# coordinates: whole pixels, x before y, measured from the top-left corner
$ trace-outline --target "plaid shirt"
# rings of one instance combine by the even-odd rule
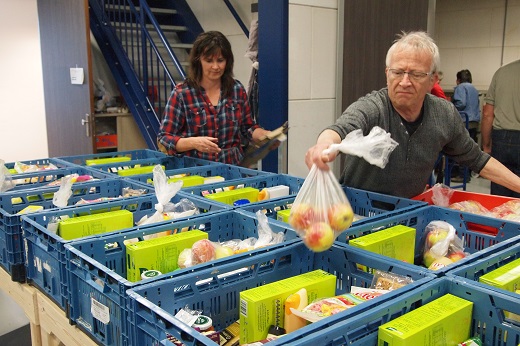
[[[210,101],[202,86],[199,90],[188,86],[185,81],[176,85],[166,105],[164,116],[158,136],[158,142],[166,148],[169,155],[185,155],[215,161],[238,165],[242,160],[244,153],[242,144],[251,140],[253,131],[259,127],[252,118],[245,87],[236,79],[231,95],[226,98],[221,97],[216,107],[210,106]],[[178,153],[175,148],[179,139],[194,136],[206,136],[218,138],[218,145],[221,149],[221,153],[215,154],[205,153],[194,150]]]

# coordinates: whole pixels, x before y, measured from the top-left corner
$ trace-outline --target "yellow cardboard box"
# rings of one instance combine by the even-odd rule
[[[277,215],[277,220],[287,223],[288,223],[290,213],[291,209],[285,209],[283,210],[279,210],[276,215]]]
[[[255,188],[249,187],[245,187],[232,190],[224,191],[208,194],[203,196],[214,201],[220,202],[225,204],[232,205],[236,201],[242,199],[247,199],[251,203],[258,201],[258,196],[259,190]]]
[[[335,291],[336,279],[335,275],[328,273],[322,270],[316,270],[240,292],[240,344],[248,343],[264,339],[267,337],[269,327],[272,325],[283,327],[284,323],[284,303],[287,297],[302,288],[306,288],[308,295],[308,301],[312,302],[317,299],[328,297],[335,296]]]
[[[68,240],[104,233],[110,232],[132,227],[134,222],[132,212],[125,210],[115,210],[117,211],[101,212],[103,213],[85,215],[66,219],[59,222],[58,229],[58,233],[63,239]]]
[[[469,301],[451,294],[447,294],[429,303],[407,313],[391,321],[380,326],[378,332],[378,346],[447,346],[456,345],[460,342],[466,340],[470,337],[470,331],[472,315],[473,303]]]
[[[402,225],[397,225],[392,227],[356,238],[349,241],[349,245],[399,260],[413,264],[414,262],[414,256],[416,229]]]
[[[179,255],[184,249],[189,248],[197,241],[203,239],[208,239],[208,234],[200,230],[192,230],[178,233],[167,236],[146,240],[126,245],[127,265],[127,280],[134,282],[141,280],[141,273],[147,270],[158,270],[164,274],[178,269],[178,259]]]
[[[122,162],[126,162],[131,160],[131,158],[127,156],[121,156],[119,157],[102,158],[94,159],[89,159],[85,160],[85,162],[86,166],[99,165],[104,164],[117,163]]]

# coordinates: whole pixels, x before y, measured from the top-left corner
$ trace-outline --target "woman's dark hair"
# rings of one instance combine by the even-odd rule
[[[466,69],[458,72],[457,71],[456,77],[460,82],[461,83],[467,82],[468,83],[472,83],[472,76],[470,71]]]
[[[225,70],[222,76],[222,88],[223,94],[227,96],[231,93],[234,83],[233,73],[234,59],[230,43],[226,37],[221,32],[215,31],[209,31],[201,34],[197,37],[191,49],[189,59],[190,65],[188,73],[187,81],[189,85],[196,88],[200,87],[200,82],[202,79],[202,70],[201,59],[205,57],[209,58],[219,54],[219,52],[226,61],[226,65]]]

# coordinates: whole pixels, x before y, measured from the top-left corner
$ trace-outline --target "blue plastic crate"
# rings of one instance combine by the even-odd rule
[[[174,169],[165,171],[167,177],[179,175],[191,176],[196,175],[204,177],[208,177],[219,176],[225,179],[228,184],[234,182],[234,180],[239,180],[266,175],[271,175],[272,173],[226,164],[216,164],[212,165],[209,165]],[[153,173],[143,174],[129,176],[128,179],[137,180],[141,182],[153,185]]]
[[[74,166],[70,166],[55,170],[41,171],[16,174],[11,175],[12,180],[16,185],[11,189],[1,194],[7,194],[24,189],[32,189],[36,188],[49,187],[49,184],[71,174],[85,175],[89,175],[97,179],[110,179],[119,178],[115,175],[84,167]]]
[[[59,186],[34,189],[17,190],[9,194],[0,194],[0,263],[6,270],[10,274],[13,281],[21,282],[25,282],[25,271],[24,260],[25,256],[21,225],[21,216],[16,214],[29,206],[36,206],[43,207],[44,210],[53,210],[58,208],[53,204],[54,193],[59,190]],[[94,180],[71,185],[72,195],[69,199],[68,203],[69,207],[74,206],[79,200],[93,200],[105,197],[117,198],[122,195],[124,188],[139,189],[146,193],[154,193],[154,188],[136,181],[128,181],[120,179],[104,179],[102,180]]]
[[[351,226],[347,231],[342,233],[337,239],[340,243],[347,243],[350,239],[375,232],[396,225],[405,225],[416,229],[415,254],[415,263],[422,267],[422,251],[426,235],[425,228],[432,221],[439,220],[448,222],[455,228],[457,236],[463,238],[465,245],[464,251],[469,253],[470,255],[450,265],[435,271],[427,270],[431,273],[441,276],[451,269],[474,261],[486,255],[486,251],[482,251],[502,242],[520,235],[520,223],[506,221],[434,206],[427,206],[422,208],[376,220],[365,224]]]
[[[74,165],[73,164],[60,160],[53,158],[42,158],[44,159],[27,160],[23,161],[19,161],[4,163],[5,167],[10,170],[14,170],[15,168],[16,163],[20,163],[26,165],[35,165],[41,167],[45,167],[49,165],[53,165],[58,169],[69,167]],[[21,174],[19,173],[11,173],[14,174]]]
[[[305,333],[298,331],[288,340],[288,345],[292,342],[296,345],[312,345],[329,346],[338,345],[361,346],[378,346],[378,330],[379,326],[422,306],[446,294],[451,294],[474,303],[470,331],[470,336],[479,336],[485,346],[517,346],[520,342],[520,326],[504,321],[503,312],[510,311],[520,314],[520,299],[510,294],[504,294],[463,282],[452,277],[445,276],[434,280],[385,302],[372,309],[366,311],[362,314],[341,320],[339,323],[323,324],[316,325],[315,333]],[[283,338],[268,344],[271,345],[281,345]]]
[[[343,189],[350,203],[355,214],[362,217],[354,222],[353,225],[357,225],[368,222],[381,217],[387,217],[398,213],[402,213],[429,205],[424,202],[372,192],[344,186]],[[259,210],[263,210],[267,216],[272,218],[277,219],[277,212],[281,210],[285,210],[290,208],[297,196],[291,196],[289,197],[270,201],[248,204],[238,207],[238,210],[255,213]]]
[[[516,237],[490,248],[482,258],[471,262],[463,266],[461,266],[447,272],[447,276],[457,277],[468,282],[468,284],[472,284],[505,293],[508,291],[489,285],[478,282],[481,276],[509,263],[520,258],[520,235]],[[518,298],[520,304],[520,295],[516,294]]]
[[[56,158],[56,159],[69,163],[76,165],[85,166],[86,164],[86,160],[97,159],[109,158],[122,157],[128,157],[132,160],[137,160],[159,158],[166,157],[167,155],[159,151],[152,150],[148,149],[140,149],[138,150],[134,150],[114,152],[109,152],[90,154],[83,155],[65,156],[61,156]]]
[[[212,318],[215,329],[220,331],[238,319],[240,306],[239,295],[241,291],[311,271],[321,269],[336,275],[336,294],[349,293],[352,286],[370,287],[373,275],[358,268],[358,264],[368,267],[411,277],[415,282],[320,321],[332,323],[353,316],[358,316],[381,304],[433,280],[435,276],[405,263],[392,260],[379,255],[367,253],[355,248],[333,245],[329,250],[318,253],[310,252],[302,242],[294,242],[271,251],[264,251],[242,260],[224,263],[215,268],[200,270],[193,273],[151,283],[129,290],[129,306],[133,339],[132,345],[167,345],[166,337],[168,333],[188,345],[217,345],[212,341],[173,317],[180,310],[186,306],[193,309],[203,310],[203,314]],[[299,330],[315,333],[319,332],[315,325],[311,324]],[[290,344],[284,341],[290,334],[277,340],[282,344]],[[313,345],[322,345],[318,342]]]
[[[69,292],[69,318],[102,345],[123,345],[129,336],[127,322],[128,316],[126,304],[128,297],[126,291],[139,286],[144,282],[131,282],[126,279],[127,273],[125,240],[133,238],[142,239],[144,235],[171,230],[188,230],[199,229],[207,232],[209,240],[217,242],[235,239],[246,239],[250,237],[258,238],[258,220],[253,216],[249,216],[230,210],[196,217],[189,220],[177,221],[146,228],[141,228],[128,232],[75,242],[67,245],[67,262],[69,278],[68,288]],[[182,276],[206,268],[218,268],[220,264],[229,261],[234,262],[253,255],[260,250],[255,250],[248,253],[233,255],[225,259],[216,260],[184,269],[180,269],[170,273],[165,273],[152,280],[161,280],[169,277]],[[109,312],[109,323],[103,323],[94,317],[92,311],[92,304]],[[271,230],[276,233],[283,232],[289,240],[297,238],[293,232],[279,223],[270,223]],[[107,244],[117,244],[116,248],[107,249]],[[92,299],[97,302],[92,303]]]
[[[67,291],[67,281],[66,252],[65,245],[80,240],[80,239],[67,240],[48,230],[48,226],[54,217],[63,216],[74,217],[80,215],[85,215],[124,209],[132,211],[135,223],[145,215],[152,216],[155,212],[155,206],[158,202],[156,195],[146,195],[146,196],[130,198],[122,200],[75,207],[24,215],[22,217],[22,226],[26,255],[25,265],[26,269],[26,281],[36,286],[58,304],[62,309],[66,310],[68,298]],[[221,211],[226,208],[207,201],[195,199],[191,196],[179,193],[171,199],[171,203],[177,203],[185,197],[194,203],[201,213]],[[105,236],[110,233],[87,237],[81,239],[91,239]],[[114,233],[129,231],[134,228],[126,228]]]
[[[206,193],[212,193],[221,189],[227,188],[231,186],[236,188],[243,187],[252,187],[261,190],[264,188],[280,185],[285,185],[289,187],[289,196],[296,195],[302,186],[305,180],[304,178],[283,174],[271,174],[254,177],[241,180],[234,180],[232,183],[224,182],[209,184],[205,186],[196,186],[184,188],[183,192],[190,193],[198,197],[203,198]],[[256,204],[262,202],[254,202],[250,204]],[[276,198],[271,200],[273,201],[281,198]],[[224,205],[224,203],[218,202],[214,202]]]

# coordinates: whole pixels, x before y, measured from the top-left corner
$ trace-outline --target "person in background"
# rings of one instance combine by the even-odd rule
[[[472,139],[478,144],[478,140],[477,136],[480,119],[480,110],[479,93],[472,83],[472,76],[470,71],[466,69],[459,71],[456,75],[456,84],[453,95],[451,100],[457,109]],[[455,182],[462,182],[464,179],[464,168],[457,165],[452,168],[452,180]],[[471,172],[466,169],[466,182],[471,181]]]
[[[448,99],[443,90],[441,86],[440,85],[441,80],[442,82],[443,77],[443,73],[442,71],[438,71],[437,74],[438,79],[436,83],[435,82],[431,90],[431,94],[444,99]]]
[[[360,128],[366,137],[374,126],[378,126],[387,131],[398,144],[389,157],[388,163],[384,169],[372,165],[359,157],[346,155],[345,168],[339,182],[351,187],[408,198],[418,195],[423,192],[431,174],[434,165],[441,151],[459,163],[467,166],[484,177],[520,193],[520,178],[488,154],[479,149],[478,145],[472,140],[453,104],[430,94],[431,89],[437,80],[436,72],[440,65],[439,49],[433,40],[426,32],[401,33],[387,52],[385,73],[388,87],[370,93],[350,105],[336,122],[321,132],[315,145],[306,152],[305,161],[309,169],[314,164],[320,169],[329,170],[328,163],[337,158],[337,153],[322,154],[331,144],[340,143],[348,133]]]
[[[464,123],[465,123],[471,138],[478,143],[477,135],[480,119],[480,112],[479,93],[472,83],[472,76],[470,71],[466,69],[459,71],[456,75],[456,84],[452,98],[453,103],[459,112]]]
[[[247,95],[244,86],[233,77],[234,58],[230,43],[224,35],[217,31],[209,31],[198,35],[191,49],[189,60],[190,64],[187,78],[182,82],[176,85],[171,94],[165,108],[164,115],[157,139],[160,150],[170,155],[184,155],[236,165],[240,164],[244,155],[244,145],[252,141],[258,141],[265,137],[269,132],[258,125],[252,117]]]
[[[520,64],[520,59],[500,68],[495,72],[484,100],[483,115],[481,126],[481,133],[483,150],[487,153],[489,153],[518,176],[520,176]],[[490,190],[491,194],[511,197],[520,198],[519,191],[511,187],[503,186],[492,181]]]

